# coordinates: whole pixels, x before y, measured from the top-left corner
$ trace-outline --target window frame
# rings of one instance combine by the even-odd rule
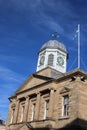
[[[21,109],[21,113],[20,122],[23,122],[24,115],[24,111],[25,107],[24,105],[20,106],[23,107]]]
[[[69,115],[69,95],[63,95],[62,104],[62,117],[68,117]],[[68,99],[66,100],[68,100],[66,104],[65,98],[67,97]]]
[[[54,56],[53,54],[49,54],[48,57],[48,64],[49,66],[53,66]]]
[[[35,116],[35,113],[36,103],[32,103],[32,110],[31,121],[33,121]]]
[[[50,99],[46,100],[46,118],[48,118],[49,112],[48,114],[49,110],[49,100]]]
[[[11,123],[12,124],[14,120],[14,117],[15,109],[12,109],[11,116],[10,124]]]
[[[47,119],[49,116],[49,103],[50,103],[49,99],[46,99],[45,102],[45,110],[44,115],[44,119]]]

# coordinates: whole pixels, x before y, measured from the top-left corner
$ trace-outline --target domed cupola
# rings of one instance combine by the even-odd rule
[[[66,47],[64,46],[65,45],[56,40],[51,40],[49,41],[42,46],[40,50],[41,51],[42,51],[47,48],[52,49],[60,49],[62,51],[66,52]]]
[[[50,40],[44,44],[41,48],[39,52],[38,62],[37,67],[37,71],[41,70],[49,66],[50,67],[54,69],[63,73],[67,72],[66,71],[66,64],[67,56],[67,52],[66,48],[64,44],[59,42],[60,41],[54,40]]]

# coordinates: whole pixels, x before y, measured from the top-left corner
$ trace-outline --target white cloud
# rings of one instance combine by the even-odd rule
[[[15,63],[13,62],[17,62],[17,58],[15,56],[5,55],[0,54],[0,60],[12,62]]]
[[[0,94],[2,98],[3,99],[0,99],[2,101],[0,101],[0,105],[3,105],[1,103],[5,103],[4,102],[6,103],[8,99],[9,96],[13,95],[13,91],[14,93],[19,86],[20,85],[21,85],[25,78],[21,75],[16,73],[16,72],[13,71],[7,68],[3,67],[0,66],[0,87],[1,89]]]
[[[17,10],[21,10],[22,8],[23,11],[28,10],[26,11],[31,10],[32,10],[38,7],[41,2],[41,0],[31,0],[33,1],[25,0],[20,0],[14,1],[16,0],[11,0],[10,4],[15,6]]]
[[[4,117],[4,119],[8,118],[4,116],[6,116],[8,115],[6,114],[9,106],[9,102],[8,98],[13,95],[13,94],[17,89],[22,82],[24,81],[25,77],[19,74],[8,68],[7,68],[0,66],[0,90],[1,88],[0,94],[1,98],[0,99],[0,113],[2,117]],[[4,108],[4,112],[2,114],[2,112]]]
[[[72,19],[74,20],[77,15],[72,8],[72,6],[69,0],[40,0],[30,0],[32,1],[28,0],[11,0],[7,3],[10,3],[7,5],[9,9],[10,6],[14,11],[15,12],[21,16],[19,17],[24,17],[25,19],[25,21],[29,21],[29,24],[33,25],[34,28],[36,26],[39,30],[39,28],[44,30],[44,27],[53,31],[58,31],[60,33],[64,33],[64,29],[62,25],[62,23],[65,24],[69,24],[71,27],[71,23],[65,23],[68,18],[68,20]]]
[[[21,83],[22,80],[23,82],[24,78],[24,77],[19,74],[18,74],[10,69],[0,66],[0,80],[4,80],[6,82],[11,82],[9,83],[13,82],[17,83]]]
[[[45,27],[54,30],[52,31],[56,30],[57,27],[58,29],[58,30],[61,34],[61,30],[62,32],[63,30],[61,23],[64,17],[65,20],[70,17],[73,18],[74,15],[74,18],[76,14],[75,14],[73,10],[72,12],[72,7],[69,1],[65,1],[59,0],[60,1],[54,0],[31,0],[33,1],[25,0],[12,0],[8,3],[10,3],[10,7],[11,5],[15,11],[16,9],[16,11],[22,13],[20,14],[25,15],[27,20],[31,21],[31,22],[35,27],[35,25],[39,27],[40,27],[40,25],[46,26]]]

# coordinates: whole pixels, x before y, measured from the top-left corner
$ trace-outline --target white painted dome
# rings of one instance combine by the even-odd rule
[[[44,44],[41,48],[40,51],[41,51],[48,48],[51,49],[59,49],[65,52],[67,52],[66,48],[64,44],[56,40],[50,40]]]

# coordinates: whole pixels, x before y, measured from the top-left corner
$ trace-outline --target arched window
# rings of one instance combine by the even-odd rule
[[[52,54],[51,53],[48,57],[48,65],[53,66],[54,55]]]

